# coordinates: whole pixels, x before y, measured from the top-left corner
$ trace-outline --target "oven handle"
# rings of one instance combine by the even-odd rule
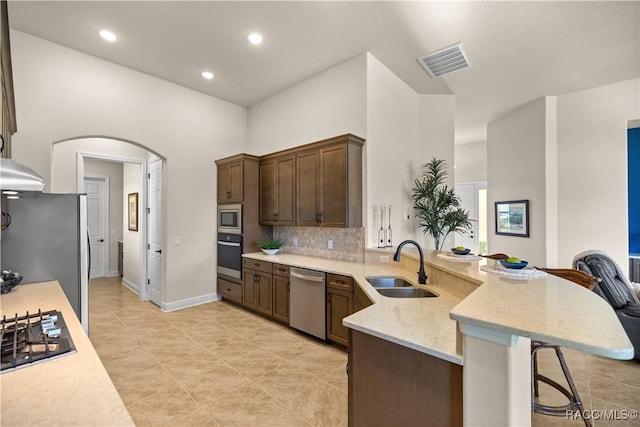
[[[217,243],[220,245],[226,246],[239,247],[240,247],[241,243],[231,242],[218,241]]]

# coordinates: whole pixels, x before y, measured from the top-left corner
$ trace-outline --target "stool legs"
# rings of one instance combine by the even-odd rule
[[[532,411],[546,415],[561,416],[566,416],[568,410],[578,410],[584,422],[587,427],[592,427],[591,420],[586,418],[584,414],[584,408],[561,350],[559,346],[549,344],[533,340],[531,345],[532,369]],[[554,349],[564,375],[569,386],[569,390],[555,381],[539,373],[537,367],[537,351],[547,348]],[[536,398],[539,396],[538,381],[541,381],[551,386],[559,391],[568,398],[569,403],[561,406],[552,406],[546,405],[536,402]]]

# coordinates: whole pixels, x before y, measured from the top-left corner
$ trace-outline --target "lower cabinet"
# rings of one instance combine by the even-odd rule
[[[243,297],[242,304],[259,312],[271,316],[273,311],[272,298],[272,263],[260,261],[243,259]]]
[[[273,264],[273,318],[287,324],[289,323],[289,293],[290,289],[289,266],[280,264]]]
[[[344,318],[356,312],[373,304],[373,303],[366,294],[354,281],[352,277],[333,274],[327,274],[327,297],[326,314],[327,322],[327,338],[333,342],[347,347],[349,339],[348,336],[348,329],[342,323]]]
[[[224,298],[239,304],[242,304],[243,289],[241,284],[235,283],[218,277],[217,282],[217,290],[220,295]]]

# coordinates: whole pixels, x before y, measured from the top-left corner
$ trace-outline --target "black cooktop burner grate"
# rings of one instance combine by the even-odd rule
[[[38,309],[38,313],[21,316],[16,315],[10,318],[3,316],[1,322],[1,331],[2,335],[0,356],[1,360],[0,370],[5,371],[68,353],[75,352],[75,347],[61,313],[55,310],[44,312]]]

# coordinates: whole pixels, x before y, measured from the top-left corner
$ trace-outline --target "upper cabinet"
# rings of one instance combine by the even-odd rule
[[[285,155],[267,156],[262,157],[260,163],[260,223],[266,225],[295,225],[295,178],[296,170],[295,163],[296,159],[295,154],[283,154]]]
[[[11,158],[11,135],[17,131],[13,86],[11,55],[9,37],[9,31],[7,1],[0,1],[0,37],[1,41],[0,46],[0,52],[1,64],[0,68],[1,88],[1,107],[0,124],[2,152],[0,156],[4,158]]]
[[[365,141],[352,135],[345,135],[339,137],[326,140],[303,147],[297,154],[297,172],[296,176],[297,192],[296,202],[297,220],[296,224],[302,226],[347,227],[362,227],[362,146]]]
[[[237,203],[243,201],[243,166],[244,160],[238,156],[233,157],[216,161],[218,167],[217,171],[217,199],[219,203]]]

